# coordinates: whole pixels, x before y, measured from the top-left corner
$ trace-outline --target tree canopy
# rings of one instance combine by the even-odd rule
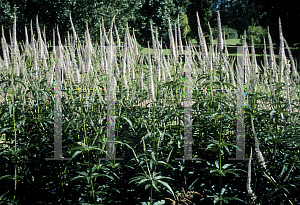
[[[283,34],[286,39],[288,43],[299,43],[300,29],[296,24],[300,19],[300,14],[296,6],[298,2],[297,0],[292,0],[288,1],[282,0],[215,0],[214,2],[215,8],[217,4],[220,11],[223,25],[228,25],[228,26],[237,30],[239,35],[243,34],[244,30],[248,29],[249,26],[261,26],[265,28],[269,27],[270,32],[273,38],[275,43],[279,43],[279,16],[281,19],[283,30]],[[215,19],[214,15],[211,19]]]
[[[99,1],[83,0],[4,0],[0,2],[0,24],[2,24],[6,38],[9,42],[9,30],[12,26],[14,10],[17,15],[17,35],[18,41],[25,39],[25,25],[29,30],[31,19],[33,29],[35,34],[36,28],[36,15],[38,15],[39,24],[42,29],[45,25],[46,36],[48,41],[52,39],[53,29],[59,26],[59,30],[63,41],[68,31],[71,32],[71,27],[69,17],[69,12],[71,12],[72,20],[78,35],[82,40],[86,26],[87,21],[90,33],[93,41],[99,40],[99,29],[102,22],[102,17],[106,29],[110,28],[111,21],[115,15],[115,22],[119,32],[120,37],[123,39],[127,23],[131,33],[134,27],[137,40],[141,45],[147,46],[148,40],[151,46],[151,41],[150,22],[153,21],[153,26],[157,28],[159,39],[163,41],[163,44],[168,46],[168,18],[170,18],[172,27],[176,24],[178,15],[180,16],[181,30],[185,30],[186,37],[198,39],[198,34],[196,12],[198,12],[203,32],[208,34],[208,21],[214,28],[216,25],[216,10],[220,11],[223,26],[227,25],[228,27],[236,29],[240,36],[250,26],[258,26],[269,27],[275,42],[279,40],[278,21],[280,16],[282,24],[284,36],[289,43],[294,43],[299,42],[300,29],[296,24],[300,19],[300,14],[296,9],[296,0],[289,1],[279,0],[174,0],[103,0]]]
[[[191,32],[190,37],[193,38],[198,39],[199,42],[198,31],[198,27],[196,15],[196,12],[198,12],[201,26],[203,31],[208,33],[209,29],[208,28],[208,23],[210,22],[212,11],[211,13],[212,3],[214,1],[210,0],[190,0],[190,2],[187,8],[187,14],[191,28]]]

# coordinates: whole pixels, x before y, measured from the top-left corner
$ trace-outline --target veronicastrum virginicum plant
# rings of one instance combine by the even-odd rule
[[[294,60],[280,28],[281,41],[280,60],[277,65],[270,33],[268,37],[270,57],[268,59],[266,46],[263,66],[256,62],[254,44],[248,47],[244,40],[243,66],[229,55],[220,32],[217,46],[209,45],[202,41],[199,49],[188,43],[189,47],[181,47],[180,26],[169,28],[171,55],[164,55],[163,44],[159,42],[156,28],[151,28],[153,55],[145,54],[138,50],[136,37],[127,28],[122,47],[114,21],[107,33],[102,23],[100,31],[100,42],[91,42],[87,25],[85,42],[79,42],[70,16],[73,35],[67,37],[63,44],[57,27],[58,44],[54,38],[51,44],[59,46],[61,54],[59,58],[55,48],[52,52],[37,23],[37,41],[31,28],[31,43],[27,35],[25,44],[19,49],[14,33],[16,21],[14,23],[11,47],[8,46],[4,34],[1,39],[3,54],[1,61],[1,125],[0,132],[4,146],[1,152],[1,199],[8,203],[16,202],[49,203],[78,203],[105,204],[114,202],[125,203],[135,203],[163,204],[165,198],[175,198],[174,193],[184,187],[184,190],[196,190],[203,195],[202,202],[223,204],[247,200],[247,191],[259,203],[273,204],[279,201],[294,204],[297,200],[296,189],[299,178],[296,173],[299,168],[299,139],[296,135],[299,128],[299,79]],[[250,175],[253,179],[249,181],[249,170],[244,160],[233,161],[227,160],[240,150],[236,147],[237,93],[228,90],[241,87],[239,68],[245,67],[245,73],[245,153],[249,152],[251,145],[256,145],[253,160],[249,163],[257,163]],[[50,161],[43,159],[53,157],[53,143],[55,116],[55,74],[54,69],[59,60],[62,72],[62,130],[62,156],[72,160]],[[201,160],[175,160],[186,155],[188,141],[185,137],[185,109],[184,104],[186,99],[185,64],[187,58],[192,58],[190,63],[192,98],[191,118],[192,122],[192,158],[201,158]],[[109,118],[115,121],[114,151],[110,152],[108,148],[112,143],[107,134],[106,120],[110,117],[107,111],[110,84],[115,86],[114,101],[114,116]],[[290,61],[285,61],[283,44],[288,48]],[[248,171],[248,184],[243,191],[239,185],[247,181],[245,171]],[[198,21],[199,38],[204,39],[200,21]],[[34,195],[20,192],[30,186]],[[114,160],[104,160],[109,153],[114,153]],[[115,32],[117,45],[115,47],[112,32]],[[113,74],[110,83],[107,84],[109,74]],[[218,14],[218,27],[221,28],[221,20]],[[139,185],[144,185],[145,189],[139,189]],[[268,172],[260,167],[268,167]],[[252,57],[248,54],[251,48]],[[122,162],[116,159],[123,157]]]

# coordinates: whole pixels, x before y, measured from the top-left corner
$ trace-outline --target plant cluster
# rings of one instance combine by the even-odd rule
[[[229,57],[222,33],[220,17],[218,13],[218,44],[207,46],[198,18],[200,49],[196,48],[189,42],[183,47],[179,20],[176,28],[172,28],[169,20],[170,55],[164,55],[155,27],[150,27],[154,54],[143,54],[138,47],[134,32],[130,33],[127,27],[122,44],[113,18],[109,31],[101,26],[99,42],[92,43],[87,24],[84,41],[79,41],[71,17],[72,33],[62,44],[58,28],[51,45],[58,45],[51,50],[44,33],[39,29],[37,17],[37,37],[31,31],[30,42],[26,31],[26,40],[19,49],[16,38],[16,16],[14,21],[10,48],[2,34],[3,57],[0,61],[1,78],[0,131],[1,142],[0,151],[0,204],[160,204],[175,203],[215,204],[299,204],[299,173],[299,121],[300,97],[299,76],[293,57],[280,29],[281,39],[279,61],[275,60],[271,36],[268,32],[269,56],[264,43],[264,65],[258,65],[255,56],[254,40],[249,47],[243,40],[243,55],[236,58]],[[177,194],[182,187],[185,193]],[[212,30],[209,37],[213,41]]]

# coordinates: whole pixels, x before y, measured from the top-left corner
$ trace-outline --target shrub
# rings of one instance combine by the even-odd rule
[[[182,34],[182,38],[185,39],[186,39],[187,35],[189,34],[191,30],[189,25],[188,22],[188,18],[186,14],[185,14],[183,15],[182,15],[180,23],[183,30]]]
[[[253,36],[254,44],[261,44],[263,41],[263,37],[267,35],[267,33],[266,29],[265,29],[260,26],[249,26],[248,28],[247,35],[247,39],[246,39],[248,44],[251,44],[251,36]],[[241,41],[242,43],[242,40]]]
[[[226,27],[228,26],[223,26],[222,31],[223,35],[225,33],[226,40],[227,39],[234,39],[238,38],[237,30],[230,28]],[[218,38],[218,28],[216,27],[217,28],[213,28],[213,31],[212,29],[214,39]]]
[[[234,39],[238,38],[237,30],[230,28],[229,27],[227,33],[228,31],[228,37],[226,38],[230,39]]]

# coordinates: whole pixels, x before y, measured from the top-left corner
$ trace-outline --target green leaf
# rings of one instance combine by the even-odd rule
[[[106,177],[112,180],[115,180],[113,177],[106,174],[102,174],[97,173],[93,174],[93,178],[102,177]]]
[[[83,152],[81,151],[76,151],[72,157],[71,157],[70,161],[74,158],[79,154]]]
[[[232,164],[226,164],[222,166],[222,170],[224,170],[230,166],[232,166]]]
[[[139,185],[145,182],[149,181],[149,179],[147,178],[143,179],[140,179],[142,180],[138,182],[137,185]]]
[[[151,156],[154,161],[156,161],[155,154],[154,152],[151,152]]]
[[[218,170],[219,168],[219,161],[217,159],[215,162],[215,166],[216,166]]]
[[[175,196],[174,193],[172,189],[166,182],[159,180],[157,180],[157,182],[163,185],[167,188],[168,188],[168,189],[172,194],[175,200]]]
[[[125,119],[128,123],[134,132],[135,132],[135,130],[132,123],[128,118],[124,116],[120,116],[120,118]]]
[[[159,192],[159,189],[158,189],[154,180],[151,181],[153,187],[154,187],[157,192]]]
[[[165,204],[165,200],[161,200],[156,202],[152,205],[164,205]]]
[[[273,109],[270,114],[270,118],[272,119],[274,115],[274,113],[276,113],[275,109],[274,111]]]
[[[13,104],[11,104],[10,103],[9,108],[10,117],[12,117]]]

